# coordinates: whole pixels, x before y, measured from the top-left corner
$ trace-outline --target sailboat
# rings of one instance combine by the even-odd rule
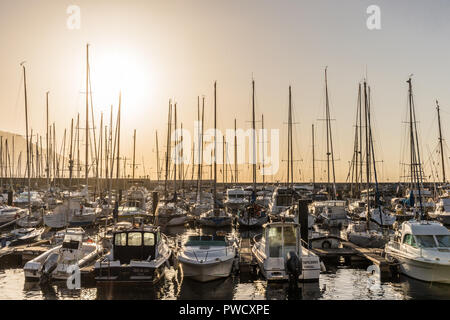
[[[200,118],[200,107],[199,96],[198,99],[198,121],[201,122],[201,127],[198,128],[199,132],[198,139],[198,155],[197,178],[197,191],[195,195],[195,201],[190,208],[190,212],[195,216],[199,216],[213,208],[213,196],[209,193],[205,193],[202,189],[202,175],[203,153],[203,141],[204,119],[204,109],[205,99],[203,96],[202,103],[202,112]]]
[[[408,86],[409,118],[410,148],[411,184],[410,188],[418,191],[419,208],[416,214],[416,218],[402,223],[393,240],[388,242],[385,247],[386,256],[391,259],[399,263],[400,271],[410,277],[424,281],[446,283],[450,283],[450,231],[440,223],[424,221],[425,214],[422,204],[421,192],[423,183],[420,153],[416,122],[412,89],[412,81],[410,77],[407,82]]]
[[[268,215],[266,209],[256,203],[257,190],[256,187],[256,139],[255,116],[255,82],[256,81],[252,80],[252,131],[253,145],[252,170],[253,182],[251,198],[250,204],[243,209],[239,210],[237,215],[238,221],[238,226],[243,227],[260,227],[265,224],[268,220]]]
[[[200,215],[198,221],[202,226],[215,227],[220,227],[231,226],[233,217],[232,215],[222,208],[219,208],[217,198],[217,161],[216,152],[217,148],[216,144],[217,144],[216,130],[214,130],[215,134],[214,139],[214,165],[213,194],[213,209],[210,210]],[[214,128],[217,129],[217,115],[216,86],[216,82],[214,82]]]
[[[164,199],[158,203],[155,214],[156,214],[156,224],[163,226],[178,226],[183,225],[188,222],[189,217],[188,217],[187,212],[183,207],[179,205],[179,201],[177,191],[177,176],[176,171],[178,165],[174,164],[174,171],[173,173],[174,177],[173,181],[174,185],[174,193],[172,198],[169,198],[168,195],[167,185],[169,176],[169,170],[170,166],[169,163],[171,148],[170,138],[171,136],[172,107],[172,103],[173,102],[169,101],[168,129],[166,160],[165,194],[165,199]],[[175,130],[176,128],[176,102],[174,105],[175,117],[174,115],[175,123]]]
[[[376,164],[373,141],[371,122],[370,87],[368,87],[365,80],[363,85],[364,101],[365,152],[366,170],[366,189],[361,191],[361,196],[365,196],[364,200],[366,209],[355,216],[366,222],[351,222],[344,232],[344,236],[348,241],[352,242],[361,247],[375,247],[380,248],[384,246],[387,241],[387,237],[383,233],[383,228],[391,227],[395,221],[395,217],[386,212],[379,201],[379,191],[378,186]],[[375,191],[372,197],[373,191],[371,187],[372,171],[372,165],[375,184]],[[361,96],[361,85],[359,85],[358,96],[360,101]],[[362,162],[362,140],[360,152]],[[360,177],[362,183],[362,174]],[[361,168],[360,174],[363,173]],[[362,122],[359,127],[362,127]]]
[[[328,87],[327,68],[325,68],[325,112],[326,120],[325,118],[327,141],[327,175],[328,179],[327,188],[328,200],[324,201],[315,201],[309,205],[309,212],[321,220],[324,227],[340,228],[348,226],[348,218],[346,208],[346,202],[341,200],[337,200],[334,158],[334,154],[331,123],[330,109],[329,104]],[[330,173],[332,176],[333,182],[331,183]],[[329,169],[331,164],[331,170]]]

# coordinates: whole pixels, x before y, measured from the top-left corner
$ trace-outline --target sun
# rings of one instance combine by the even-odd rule
[[[154,89],[154,84],[150,70],[149,62],[144,59],[135,53],[116,50],[109,52],[105,52],[95,56],[90,62],[91,84],[94,103],[100,110],[105,111],[109,110],[111,104],[116,108],[118,104],[119,93],[122,92],[122,102],[127,101],[126,109],[132,111],[139,111],[139,109],[145,107],[145,102],[149,99],[151,94]]]

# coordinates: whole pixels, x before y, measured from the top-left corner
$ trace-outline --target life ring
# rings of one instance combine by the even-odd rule
[[[331,242],[327,240],[326,240],[324,241],[323,241],[321,246],[322,246],[323,249],[330,249],[331,247]]]

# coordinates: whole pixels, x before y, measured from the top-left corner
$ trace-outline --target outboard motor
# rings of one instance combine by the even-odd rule
[[[299,258],[296,252],[292,251],[291,251],[286,254],[285,263],[285,269],[289,277],[289,285],[295,285],[296,287],[298,280],[299,277],[302,273],[302,262],[301,258]]]
[[[56,269],[58,260],[59,258],[59,254],[57,253],[51,253],[47,258],[43,264],[42,268],[41,272],[42,270],[40,281],[41,284],[45,284],[48,283],[51,277],[51,273]]]

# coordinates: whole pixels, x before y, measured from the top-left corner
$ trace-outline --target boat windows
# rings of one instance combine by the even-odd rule
[[[282,251],[282,227],[274,227],[270,228],[268,233],[269,247],[269,257],[281,257]]]
[[[74,250],[78,249],[79,245],[79,241],[74,240],[70,240],[68,241],[64,241],[62,245],[62,248],[69,249],[74,249]]]
[[[427,248],[431,248],[436,247],[436,243],[434,238],[433,235],[417,235],[416,238],[420,247]]]
[[[128,235],[128,246],[141,246],[142,244],[142,233],[140,232],[129,232]]]
[[[144,232],[144,246],[154,246],[155,242],[155,237],[153,233],[146,232],[145,234]],[[159,233],[158,234],[159,236]]]
[[[285,246],[294,247],[296,247],[297,242],[295,229],[293,226],[289,226],[284,228],[284,242]]]
[[[126,246],[127,238],[127,234],[125,233],[118,233],[115,235],[115,239],[114,244],[116,246]]]
[[[278,195],[276,199],[276,206],[291,206],[292,204],[292,197],[289,195]]]
[[[417,245],[414,238],[412,234],[406,234],[404,237],[403,243],[406,244],[411,245],[409,246],[417,247]]]
[[[436,235],[436,239],[439,247],[450,247],[450,236],[448,235]]]

